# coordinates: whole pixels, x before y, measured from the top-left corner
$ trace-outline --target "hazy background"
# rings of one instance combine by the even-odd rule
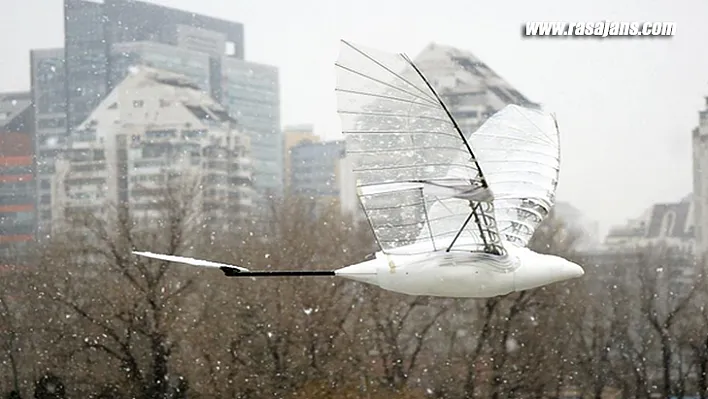
[[[691,131],[698,121],[697,111],[703,108],[703,96],[708,94],[708,53],[702,41],[708,37],[708,3],[694,0],[680,2],[625,0],[600,0],[580,3],[557,0],[475,2],[459,0],[414,1],[394,0],[310,0],[296,1],[274,0],[150,0],[156,3],[244,23],[246,59],[280,67],[283,124],[314,123],[317,133],[331,139],[340,135],[334,95],[334,64],[340,37],[370,47],[416,55],[432,40],[470,50],[529,98],[542,103],[557,114],[562,128],[563,162],[558,197],[578,207],[589,217],[599,221],[602,230],[636,216],[654,202],[677,201],[691,191]],[[63,45],[62,1],[58,0],[0,0],[0,91],[29,89],[29,48],[58,47]],[[678,24],[673,38],[629,39],[522,38],[521,27],[525,21],[672,21]]]

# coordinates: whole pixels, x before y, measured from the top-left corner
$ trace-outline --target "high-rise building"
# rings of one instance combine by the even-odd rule
[[[334,141],[315,142],[303,140],[290,148],[290,183],[289,190],[294,195],[312,199],[325,206],[338,205],[343,213],[354,214],[358,208],[354,178],[351,164],[346,156],[345,147],[345,142],[340,140]]]
[[[280,100],[278,70],[273,66],[249,62],[233,58],[222,57],[213,72],[219,79],[221,92],[213,92],[214,97],[228,109],[230,114],[250,136],[254,166],[254,187],[263,199],[272,196],[282,196],[283,146],[282,133],[280,127]]]
[[[695,232],[696,242],[696,251],[698,256],[703,256],[708,254],[708,96],[705,99],[705,109],[699,112],[699,123],[692,133],[693,161],[693,199]]]
[[[237,118],[241,131],[246,132],[254,143],[254,187],[262,194],[282,192],[282,140],[279,130],[279,94],[277,68],[243,61],[244,55],[243,24],[133,0],[64,0],[65,33],[63,49],[37,50],[32,53],[32,89],[37,107],[38,131],[40,226],[50,231],[51,209],[50,176],[54,174],[56,156],[68,145],[70,132],[83,122],[108,93],[127,76],[130,66],[145,65],[185,75],[200,88],[226,107],[231,116]]]
[[[51,228],[51,200],[50,195],[51,179],[55,170],[54,159],[67,144],[66,110],[64,50],[60,48],[32,50],[30,54],[31,70],[32,103],[34,107],[35,125],[33,129],[36,155],[36,163],[38,228],[39,238],[43,237]]]
[[[307,141],[312,143],[319,142],[320,140],[318,135],[314,134],[314,127],[310,124],[304,124],[302,125],[296,125],[286,126],[283,130],[283,170],[284,188],[288,194],[290,193],[291,185],[292,166],[291,161],[291,156],[292,148],[299,144],[300,142]]]
[[[36,132],[38,148],[54,148],[58,144],[66,143],[65,83],[64,50],[60,48],[52,49],[38,49],[30,51],[32,99],[35,111],[35,120],[36,124],[34,130]]]
[[[134,0],[107,0],[103,3],[85,0],[64,0],[64,45],[66,64],[66,95],[68,130],[83,122],[116,82],[109,79],[113,75],[110,54],[113,44],[140,41],[151,41],[241,59],[244,53],[242,24]]]
[[[280,109],[278,71],[275,67],[246,61],[231,57],[216,56],[207,52],[153,42],[129,42],[113,44],[111,51],[112,80],[118,82],[126,76],[130,67],[136,65],[145,65],[185,75],[201,89],[208,93],[228,110],[229,114],[238,122],[242,131],[250,136],[254,166],[253,173],[253,184],[261,200],[265,199],[271,194],[278,196],[282,194],[282,171],[283,167],[282,152],[282,135],[280,129]]]
[[[445,45],[430,43],[415,59],[415,63],[430,82],[445,102],[461,129],[466,132],[473,132],[489,117],[507,105],[514,104],[530,107],[539,106],[528,99],[471,52]]]
[[[241,23],[230,21],[195,13],[171,8],[144,1],[130,0],[104,0],[104,14],[108,47],[115,43],[141,41],[145,40],[163,43],[179,47],[188,48],[216,55],[225,55],[239,59],[244,59],[244,29]]]
[[[110,56],[112,66],[111,73],[111,81],[119,83],[128,75],[130,67],[138,65],[143,65],[182,74],[192,81],[202,90],[207,93],[212,93],[212,86],[219,87],[220,81],[212,82],[210,69],[211,61],[211,56],[207,53],[185,48],[154,42],[133,42],[117,43],[112,46]]]
[[[20,250],[28,243],[34,241],[36,225],[36,214],[34,149],[32,132],[34,125],[30,93],[5,93],[0,95],[0,258],[10,256],[13,251]]]
[[[108,80],[107,43],[104,25],[104,11],[103,4],[94,1],[72,0],[64,0],[64,21],[65,95],[64,99],[67,116],[67,133],[85,119],[88,115],[102,99],[108,90]]]
[[[62,218],[75,211],[105,211],[119,205],[127,205],[133,215],[154,218],[164,209],[160,198],[168,182],[180,178],[184,182],[198,184],[197,199],[206,223],[214,229],[230,229],[245,222],[252,211],[251,162],[249,155],[249,141],[223,107],[184,76],[152,68],[138,67],[110,92],[88,118],[76,130],[62,159],[57,161],[57,169],[52,184],[53,227],[60,228]]]

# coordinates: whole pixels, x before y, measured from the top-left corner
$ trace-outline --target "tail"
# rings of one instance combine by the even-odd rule
[[[133,251],[132,253],[135,255],[171,262],[203,267],[218,268],[228,277],[264,277],[269,276],[273,277],[280,276],[335,276],[335,270],[293,270],[271,271],[251,271],[246,268],[234,265],[191,258],[172,255],[159,254],[148,252]]]

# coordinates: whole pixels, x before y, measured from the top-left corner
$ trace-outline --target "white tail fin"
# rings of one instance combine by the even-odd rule
[[[132,251],[133,254],[140,256],[172,262],[204,267],[219,268],[225,267],[235,269],[242,272],[248,272],[249,270],[245,268],[233,265],[209,261],[171,255],[157,254],[149,252]]]

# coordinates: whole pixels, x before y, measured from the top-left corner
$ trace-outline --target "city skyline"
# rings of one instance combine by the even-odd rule
[[[58,154],[73,141],[76,129],[115,86],[121,84],[132,65],[147,65],[186,75],[223,105],[250,137],[255,167],[252,179],[260,197],[265,198],[272,193],[278,194],[282,188],[279,86],[277,67],[250,62],[244,59],[243,24],[141,1],[123,0],[108,0],[101,2],[82,0],[63,0],[63,48],[31,50],[31,89],[35,107],[39,218],[39,234],[50,230],[52,194],[48,190]]]
[[[533,101],[543,103],[558,114],[564,139],[559,199],[573,203],[590,218],[600,221],[601,231],[625,221],[657,202],[675,202],[691,191],[691,131],[698,123],[697,113],[708,90],[703,72],[708,68],[708,56],[696,50],[708,29],[699,19],[708,6],[695,1],[677,6],[631,1],[620,4],[606,0],[590,5],[569,5],[556,0],[546,0],[539,4],[510,7],[490,4],[478,5],[472,10],[462,1],[448,1],[433,9],[414,2],[356,3],[313,1],[291,4],[271,0],[255,4],[224,4],[216,1],[160,0],[155,3],[244,23],[246,59],[276,65],[281,70],[282,124],[313,123],[318,134],[328,139],[338,138],[339,123],[334,102],[334,63],[339,38],[391,51],[403,51],[414,56],[432,41],[452,45],[474,53]],[[11,60],[0,80],[0,91],[28,88],[28,49],[61,45],[61,1],[27,0],[1,17],[4,37],[20,38],[0,44]],[[520,32],[522,22],[536,20],[584,21],[582,20],[657,20],[677,22],[677,35],[668,39],[522,39]],[[16,22],[35,18],[42,31]]]

